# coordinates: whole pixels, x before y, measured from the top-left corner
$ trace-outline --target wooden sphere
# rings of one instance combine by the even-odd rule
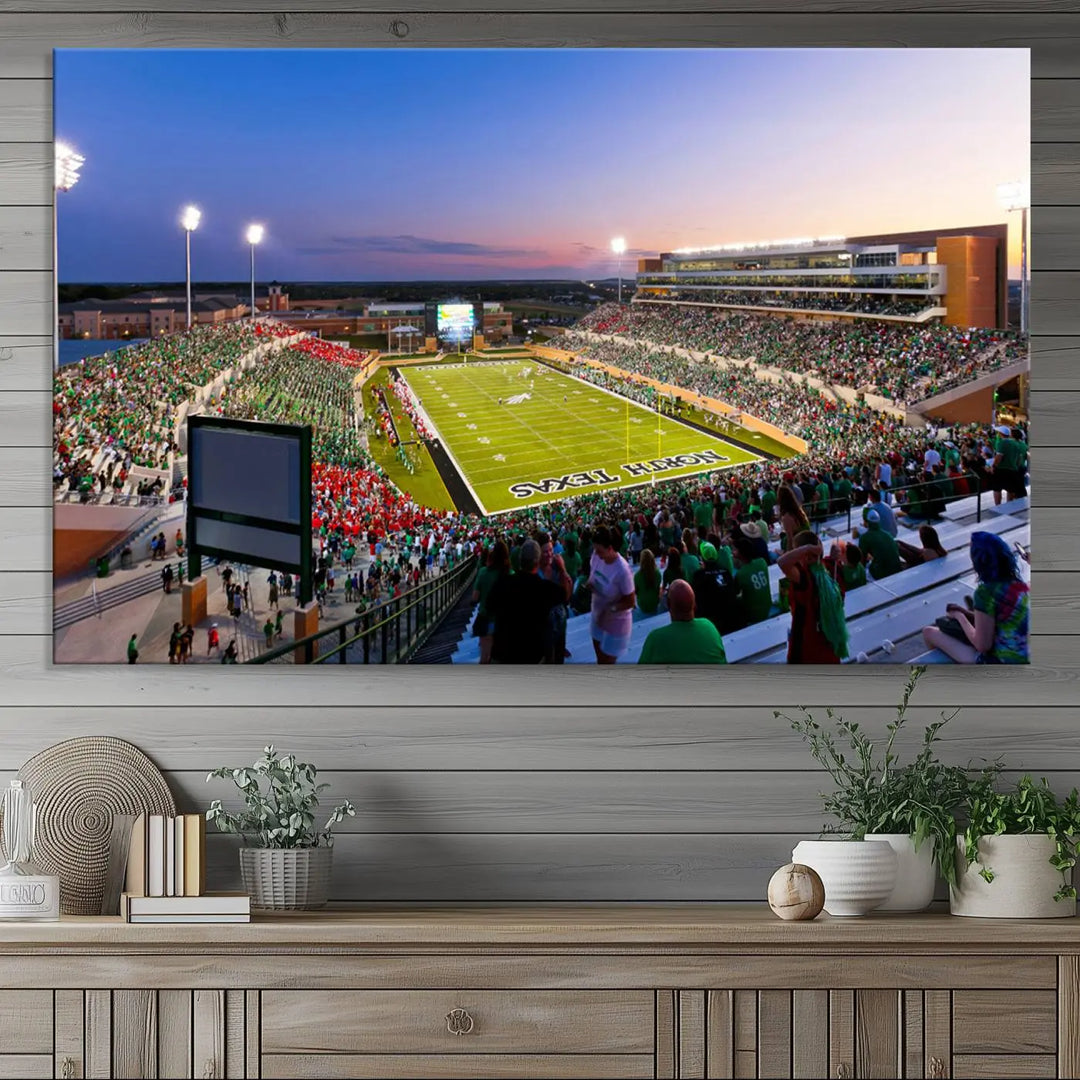
[[[768,887],[768,900],[771,910],[781,919],[787,921],[814,919],[822,910],[825,902],[825,890],[821,878],[815,870],[803,864],[790,863],[777,870],[770,880]]]

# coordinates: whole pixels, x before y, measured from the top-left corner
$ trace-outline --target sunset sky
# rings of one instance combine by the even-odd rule
[[[839,235],[1010,222],[1010,274],[1019,276],[1019,217],[997,206],[996,184],[1030,177],[1029,58],[1028,50],[387,50],[157,51],[58,50],[55,65],[55,134],[87,156],[79,185],[59,195],[60,279],[65,282],[182,280],[185,270],[181,208],[194,202],[204,213],[192,243],[195,280],[245,280],[248,274],[247,223],[265,223],[266,238],[258,250],[258,279],[265,281],[595,277],[616,274],[610,238],[625,235],[624,274],[633,274],[635,256],[681,247],[802,236]]]

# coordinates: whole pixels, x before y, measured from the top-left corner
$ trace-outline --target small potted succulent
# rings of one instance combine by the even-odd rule
[[[913,668],[883,742],[874,740],[857,722],[847,721],[827,708],[827,726],[818,723],[805,707],[793,718],[777,711],[807,743],[814,759],[825,768],[833,782],[833,790],[821,793],[823,809],[835,820],[822,831],[833,839],[802,842],[792,857],[811,866],[822,876],[826,890],[826,909],[831,914],[863,914],[871,910],[907,912],[924,910],[933,900],[938,868],[950,885],[956,881],[955,848],[956,833],[955,808],[963,802],[969,770],[940,763],[935,749],[942,729],[956,713],[942,716],[924,728],[919,752],[907,763],[902,765],[894,745],[905,729],[910,700],[925,668]],[[997,765],[988,768],[987,775],[997,775]]]
[[[1076,915],[1076,892],[1072,875],[1077,859],[1077,839],[1080,835],[1080,798],[1075,788],[1062,800],[1057,797],[1044,779],[1037,782],[1025,775],[1012,788],[1001,791],[986,775],[970,782],[962,811],[966,823],[956,842],[957,874],[950,891],[950,909],[953,915],[995,918],[1037,918],[1070,917]]]
[[[347,816],[356,816],[354,807],[348,800],[334,807],[321,829],[315,823],[320,794],[330,785],[316,783],[317,767],[297,760],[295,755],[279,756],[273,746],[267,746],[263,757],[249,767],[215,769],[206,778],[231,780],[241,792],[244,808],[234,813],[226,809],[221,800],[213,800],[205,816],[210,821],[222,832],[241,836],[240,861],[243,884],[255,908],[308,910],[326,906],[332,861],[333,828]]]

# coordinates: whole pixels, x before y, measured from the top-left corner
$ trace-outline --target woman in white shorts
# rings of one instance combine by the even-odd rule
[[[598,664],[612,664],[628,650],[631,637],[633,611],[636,601],[633,573],[628,563],[616,550],[614,533],[607,526],[599,526],[593,533],[593,554],[590,561],[589,585],[591,589],[591,633]]]

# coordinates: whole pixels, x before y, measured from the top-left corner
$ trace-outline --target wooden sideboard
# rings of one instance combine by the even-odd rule
[[[1038,922],[967,920],[936,914],[781,923],[765,907],[573,907],[359,911],[260,918],[250,924],[132,926],[106,918],[0,925],[0,1077],[411,1077],[664,1078],[779,1077],[1080,1077],[1080,924],[1075,919]]]

